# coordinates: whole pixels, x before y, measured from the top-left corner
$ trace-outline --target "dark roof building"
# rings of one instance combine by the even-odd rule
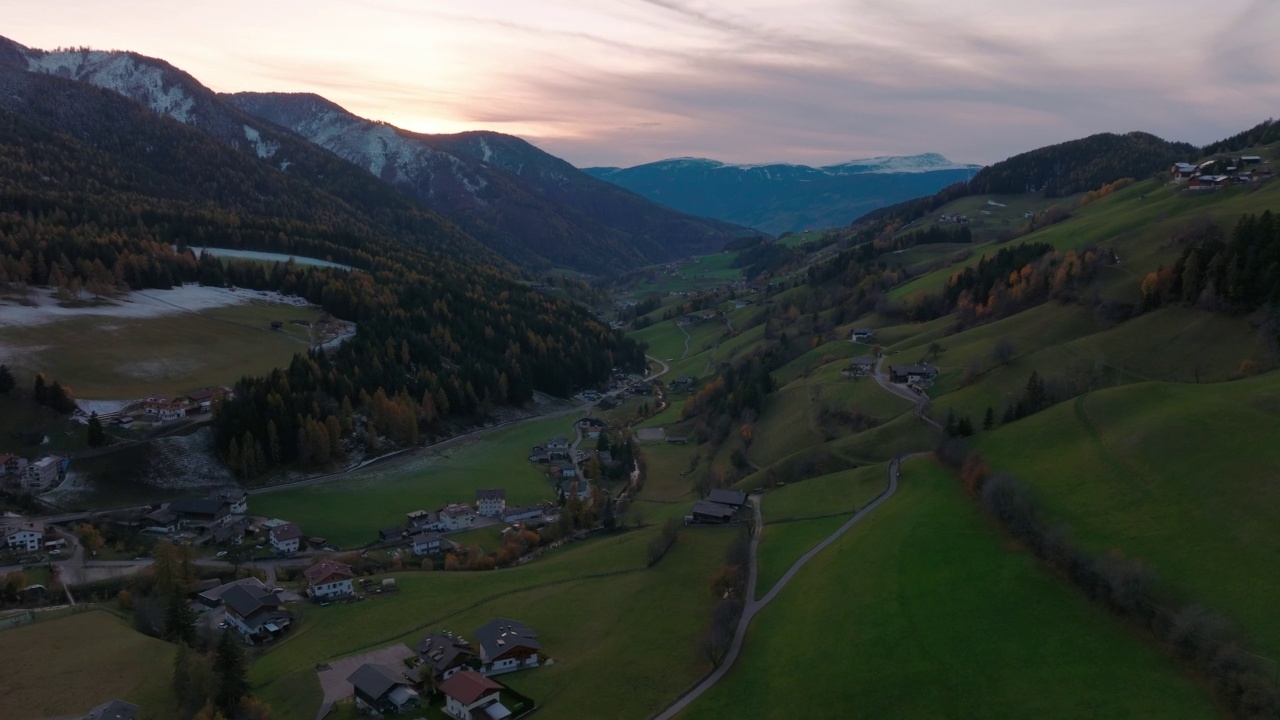
[[[410,681],[403,673],[385,665],[370,663],[365,663],[358,668],[347,679],[353,686],[357,703],[379,712],[399,712],[408,707],[418,706],[420,702],[417,692],[412,689]]]
[[[225,594],[235,587],[245,587],[252,588],[256,596],[269,592],[263,583],[255,577],[248,577],[214,587],[198,594],[196,598],[209,607],[215,607],[223,603]]]
[[[542,647],[535,632],[523,623],[506,618],[496,618],[475,631],[483,667],[496,671],[515,669],[532,657],[532,664],[537,665],[537,653]]]
[[[476,655],[470,643],[462,638],[447,632],[434,632],[425,635],[416,648],[421,663],[432,668],[433,675],[438,680],[447,679],[456,672],[466,667]]]
[[[191,521],[204,522],[217,521],[229,514],[231,503],[225,500],[214,498],[181,497],[172,501],[166,506],[169,511],[176,513]]]
[[[112,700],[90,710],[85,716],[83,720],[134,720],[140,709],[138,705],[118,700]]]
[[[715,503],[732,506],[734,508],[738,508],[742,506],[746,503],[747,496],[744,492],[728,489],[718,488],[710,491],[707,500]]]
[[[692,519],[697,522],[718,523],[725,523],[731,520],[736,513],[736,508],[706,500],[702,500],[695,503],[691,512]]]

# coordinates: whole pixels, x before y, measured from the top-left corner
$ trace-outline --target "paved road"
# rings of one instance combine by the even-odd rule
[[[915,405],[914,414],[922,420],[938,429],[942,429],[941,425],[925,413],[929,400],[928,396],[917,393],[904,386],[890,382],[883,369],[883,365],[886,358],[882,356],[876,364],[874,375],[876,381],[883,389],[910,401]]]
[[[711,674],[684,696],[658,716],[655,720],[671,720],[726,675],[740,654],[748,627],[753,617],[767,606],[807,562],[842,536],[856,524],[896,492],[901,458],[895,458],[889,465],[887,488],[877,498],[863,508],[833,533],[795,562],[763,598],[755,600],[758,569],[757,552],[762,526],[759,496],[754,494],[750,499],[754,509],[757,530],[750,547],[750,570],[746,591],[747,602],[725,659]]]

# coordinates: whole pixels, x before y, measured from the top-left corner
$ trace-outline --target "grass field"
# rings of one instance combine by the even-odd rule
[[[215,385],[231,385],[244,375],[265,373],[308,348],[308,328],[288,323],[292,320],[314,321],[320,314],[316,308],[256,303],[147,318],[122,318],[104,322],[101,317],[85,316],[36,325],[0,327],[0,346],[8,348],[9,364],[28,374],[40,371],[72,388],[76,397],[86,399],[134,399],[159,394],[175,394]],[[271,321],[285,321],[283,331],[270,331]]]
[[[253,513],[296,521],[308,535],[319,535],[340,547],[359,547],[376,540],[378,529],[404,523],[405,512],[421,509],[433,510],[452,502],[473,503],[476,488],[505,488],[508,505],[520,505],[555,500],[551,483],[527,458],[530,447],[558,434],[573,437],[574,415],[533,422],[496,432],[476,440],[449,447],[441,453],[413,459],[386,470],[374,469],[337,482],[252,496]]]
[[[1273,440],[1280,431],[1280,376],[1273,373],[1248,380],[1206,385],[1139,384],[1092,393],[981,436],[979,445],[996,471],[1012,472],[1035,486],[1054,515],[1066,521],[1083,544],[1094,551],[1117,550],[1148,563],[1159,578],[1185,598],[1226,616],[1239,630],[1246,644],[1274,658],[1280,653],[1280,628],[1274,620],[1274,599],[1280,596],[1280,577],[1272,570],[1280,547],[1280,531],[1274,521],[1274,509],[1280,502],[1280,485],[1276,481],[1280,449]]]
[[[606,707],[610,717],[643,719],[672,699],[707,667],[694,641],[707,621],[715,598],[709,586],[732,536],[726,529],[682,531],[677,547],[657,566],[644,570],[645,546],[657,531],[654,527],[583,542],[519,568],[482,573],[408,573],[397,576],[400,594],[366,602],[322,608],[306,605],[299,630],[252,664],[251,681],[258,695],[271,703],[275,720],[313,720],[321,699],[314,664],[400,641],[412,645],[428,630],[446,629],[465,634],[496,616],[517,618],[533,627],[554,664],[503,677],[503,682],[536,699],[547,717],[581,717],[583,707]]]
[[[123,621],[104,611],[91,611],[0,632],[0,657],[6,670],[0,674],[0,716],[8,720],[20,720],[64,716],[80,717],[94,706],[114,698],[129,699],[157,680],[166,686],[171,673],[173,646],[134,631]]]
[[[907,462],[898,494],[805,567],[775,601],[754,620],[741,658],[726,678],[680,717],[684,718],[790,717],[801,707],[805,717],[966,718],[1065,717],[1217,718],[1209,696],[1156,650],[1061,582],[1043,573],[1026,554],[1009,551],[1003,538],[986,523],[952,480],[929,460]]]
[[[887,480],[887,465],[882,463],[808,479],[769,492],[765,495],[761,506],[762,518],[767,525],[783,520],[802,519],[834,514],[851,515],[876,497],[884,490]]]
[[[694,257],[694,262],[684,262],[679,265],[676,275],[668,275],[665,270],[665,266],[656,266],[649,268],[655,272],[655,281],[642,280],[636,287],[636,292],[643,293],[659,292],[664,293],[697,290],[716,285],[721,285],[741,279],[741,270],[730,266],[737,256],[737,252],[729,252]]]

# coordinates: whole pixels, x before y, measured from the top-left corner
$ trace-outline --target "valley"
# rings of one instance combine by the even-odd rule
[[[971,168],[932,154],[816,166],[737,166],[691,159],[585,173],[527,142],[501,133],[422,134],[363,118],[315,94],[215,92],[166,62],[130,53],[31,49],[0,38],[0,545],[0,659],[0,718],[78,718],[115,700],[130,714],[88,720],[354,720],[359,717],[696,719],[735,716],[1280,718],[1280,631],[1273,618],[1280,425],[1280,141],[1271,122],[1203,148],[1142,133],[1092,135]],[[754,181],[787,173],[826,183],[880,180],[875,196],[820,211]],[[693,186],[747,206],[755,215],[711,212]]]

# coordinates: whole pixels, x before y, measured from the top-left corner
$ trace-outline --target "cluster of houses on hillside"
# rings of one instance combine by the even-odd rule
[[[385,547],[408,544],[415,556],[423,557],[443,554],[455,546],[443,534],[472,528],[478,523],[499,521],[511,526],[522,524],[538,526],[551,521],[550,516],[556,513],[553,509],[542,505],[520,506],[507,506],[505,488],[476,489],[474,505],[454,503],[435,511],[416,510],[407,513],[405,524],[384,529],[379,532],[379,540]]]
[[[747,497],[744,492],[728,489],[713,489],[706,498],[695,502],[689,515],[685,517],[685,524],[723,524],[731,522],[738,518],[739,513],[746,504]]]
[[[415,656],[410,658],[421,669],[413,678],[402,668],[379,662],[365,662],[345,678],[352,687],[356,707],[362,712],[375,715],[400,713],[422,706],[420,691],[435,686],[444,698],[443,713],[457,720],[505,720],[513,716],[513,709],[505,706],[502,695],[509,690],[491,676],[537,667],[542,660],[542,647],[535,632],[519,621],[504,618],[496,618],[476,630],[477,646],[447,630],[429,633],[417,644]]]
[[[230,388],[222,387],[213,387],[196,391],[184,396],[155,396],[146,398],[134,407],[131,412],[121,412],[116,417],[105,416],[126,429],[139,421],[160,424],[171,422],[192,416],[205,415],[211,412],[213,403],[221,399],[231,399],[234,395]]]
[[[1189,163],[1175,163],[1171,168],[1172,182],[1180,184],[1185,183],[1190,189],[1199,191],[1214,190],[1233,185],[1240,185],[1264,181],[1272,177],[1273,172],[1261,156],[1252,155],[1218,157],[1197,164]]]
[[[10,488],[35,494],[47,491],[55,487],[65,479],[70,463],[69,459],[54,455],[44,455],[38,458],[30,459],[12,454],[0,454],[0,484]]]
[[[921,392],[931,386],[939,373],[938,367],[925,363],[912,364],[889,365],[890,381],[896,384],[905,384],[911,389]]]

